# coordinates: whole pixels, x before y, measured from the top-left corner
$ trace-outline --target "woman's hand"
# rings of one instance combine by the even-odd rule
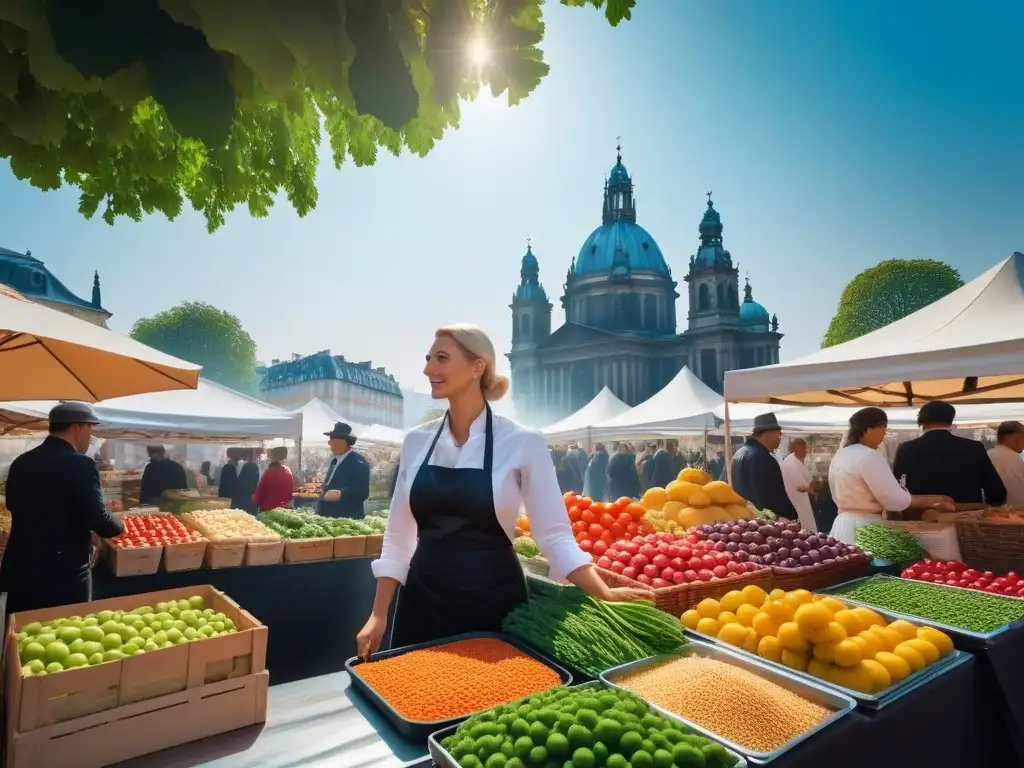
[[[387,617],[372,612],[361,631],[357,634],[356,643],[357,655],[368,662],[371,655],[379,649],[384,635],[387,629]]]

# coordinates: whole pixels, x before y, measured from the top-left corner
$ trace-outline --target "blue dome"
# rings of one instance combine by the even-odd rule
[[[583,245],[575,262],[574,275],[579,276],[609,272],[613,266],[616,251],[620,245],[627,258],[626,262],[630,270],[646,270],[669,276],[669,270],[661,250],[651,235],[641,226],[629,221],[614,221],[600,226],[592,232]]]
[[[629,182],[630,180],[627,170],[620,160],[612,169],[609,178],[609,183],[624,182]]]
[[[741,304],[739,313],[740,323],[746,325],[768,325],[770,320],[768,311],[759,303],[751,299],[745,301]]]
[[[532,248],[528,246],[528,251],[523,257],[521,267],[528,270],[539,270],[539,264],[535,256],[532,252]]]

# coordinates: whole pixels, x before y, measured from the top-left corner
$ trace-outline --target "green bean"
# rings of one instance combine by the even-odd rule
[[[855,542],[862,549],[878,558],[889,561],[901,566],[909,565],[929,556],[916,536],[906,531],[884,524],[869,524],[858,529],[855,535]]]

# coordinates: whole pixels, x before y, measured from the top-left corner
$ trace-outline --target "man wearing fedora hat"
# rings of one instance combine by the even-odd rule
[[[331,431],[325,433],[333,456],[326,473],[322,494],[317,506],[317,513],[327,517],[360,519],[364,517],[363,503],[369,497],[369,466],[362,456],[351,450],[357,439],[349,425],[338,421]]]
[[[752,434],[732,457],[732,484],[736,492],[762,510],[770,510],[778,516],[794,520],[798,520],[798,515],[786,491],[781,465],[772,453],[780,446],[782,433],[781,428],[773,412],[755,416]]]
[[[0,592],[7,591],[6,614],[91,601],[92,532],[104,537],[115,537],[123,531],[123,522],[105,508],[99,473],[95,461],[87,456],[93,428],[100,421],[91,405],[79,402],[62,402],[49,412],[49,435],[42,444],[20,455],[10,466],[6,489],[6,502],[12,516],[12,528],[0,571]]]

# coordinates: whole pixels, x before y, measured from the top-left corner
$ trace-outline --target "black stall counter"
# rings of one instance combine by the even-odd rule
[[[186,571],[127,577],[114,576],[102,560],[93,573],[93,599],[140,594],[173,588],[209,584],[221,590],[269,628],[267,663],[274,684],[343,671],[345,661],[355,655],[355,637],[365,622],[372,607],[376,585],[368,557],[272,565]]]

